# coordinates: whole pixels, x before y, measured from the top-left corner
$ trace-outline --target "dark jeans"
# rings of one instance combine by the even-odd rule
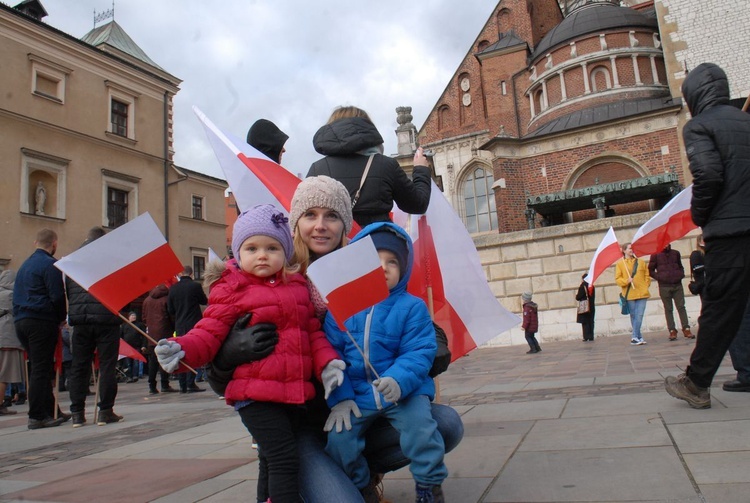
[[[113,409],[117,393],[117,383],[116,370],[119,348],[119,326],[109,325],[76,325],[71,342],[71,350],[73,357],[69,386],[71,405],[70,412],[84,412],[86,397],[88,393],[91,368],[95,350],[98,354],[99,368],[99,401],[98,406],[100,410]]]
[[[158,362],[157,356],[152,349],[148,356],[148,382],[150,387],[156,388],[156,376],[158,372],[160,375],[161,388],[164,389],[169,387],[169,374],[162,369]]]
[[[297,503],[301,501],[299,493],[298,475],[299,469],[299,456],[297,448],[297,436],[300,425],[300,418],[304,409],[294,405],[255,401],[238,410],[242,421],[254,439],[267,462],[268,484],[268,494],[274,503]],[[263,489],[259,484],[258,491],[259,499],[265,496]]]
[[[740,326],[750,295],[750,235],[724,239],[715,239],[706,242],[705,264],[705,286],[701,314],[699,320],[699,330],[694,350],[691,356],[687,374],[698,387],[709,387]]]
[[[188,389],[196,387],[195,380],[197,375],[191,371],[186,372],[182,372],[178,374],[178,380],[181,391],[187,391]]]
[[[737,373],[737,380],[746,383],[750,383],[750,302],[746,307],[740,327],[734,339],[729,348],[729,351],[733,366]]]
[[[538,342],[535,337],[535,332],[525,331],[525,336],[526,340],[529,345],[531,350],[540,350],[540,347]]]
[[[127,362],[127,374],[130,379],[135,380],[139,378],[140,374],[140,361],[136,359],[132,358],[126,358]]]
[[[594,339],[594,320],[587,322],[581,323],[582,327],[582,333],[584,341],[588,340],[593,341]]]
[[[59,337],[58,323],[42,320],[26,318],[15,323],[16,332],[19,339],[28,354],[30,369],[27,398],[29,405],[28,418],[39,420],[54,416],[54,399],[53,390],[54,368],[53,362],[56,345]]]

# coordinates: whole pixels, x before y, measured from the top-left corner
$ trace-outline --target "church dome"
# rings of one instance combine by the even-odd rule
[[[593,3],[580,7],[569,15],[543,38],[534,50],[530,61],[534,61],[559,45],[568,43],[584,35],[621,28],[648,28],[658,32],[658,23],[656,19],[647,16],[630,8],[617,6],[609,3]]]

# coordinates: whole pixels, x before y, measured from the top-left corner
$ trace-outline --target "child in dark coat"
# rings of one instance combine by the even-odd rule
[[[532,354],[540,352],[541,349],[535,335],[538,330],[538,307],[536,303],[532,302],[532,292],[525,292],[522,294],[523,310],[523,318],[522,327],[524,330],[526,340],[530,347],[530,349],[526,354]]]

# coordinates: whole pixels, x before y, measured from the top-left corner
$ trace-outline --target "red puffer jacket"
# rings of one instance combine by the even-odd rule
[[[202,318],[193,329],[178,340],[186,355],[183,362],[195,368],[212,360],[235,322],[242,314],[252,313],[251,324],[272,323],[276,325],[280,339],[272,353],[262,360],[241,365],[234,371],[233,378],[226,389],[225,395],[228,405],[247,399],[282,403],[301,404],[313,398],[315,393],[311,379],[314,375],[319,378],[323,369],[331,360],[339,358],[321,330],[311,302],[305,279],[299,274],[288,275],[285,283],[281,278],[281,273],[269,278],[260,278],[244,273],[234,264],[228,264],[220,279],[212,285],[209,297],[209,304]]]

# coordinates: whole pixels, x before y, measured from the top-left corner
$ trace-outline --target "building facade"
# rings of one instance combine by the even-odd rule
[[[148,211],[181,259],[186,264],[194,262],[194,251],[223,246],[222,200],[225,183],[173,166],[172,101],[182,82],[152,61],[114,20],[95,28],[79,40],[43,22],[46,13],[40,2],[28,0],[12,8],[0,3],[0,47],[4,56],[0,84],[4,91],[0,97],[0,156],[2,160],[0,182],[0,233],[7,237],[0,241],[0,267],[17,269],[32,251],[36,232],[44,227],[54,229],[59,237],[59,256],[73,252],[81,243],[90,228],[98,225],[111,230]],[[194,203],[193,194],[204,198],[204,204],[216,204],[213,211],[205,205],[207,218],[186,220],[193,210],[185,207]]]

